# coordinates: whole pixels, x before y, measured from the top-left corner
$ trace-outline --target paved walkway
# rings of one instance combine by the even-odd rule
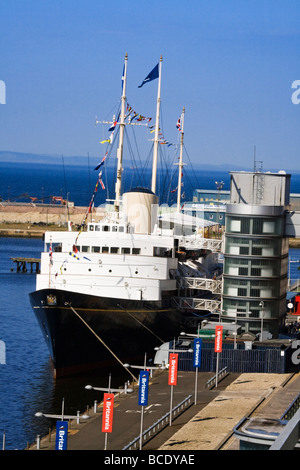
[[[235,425],[261,403],[259,410],[262,417],[280,417],[290,403],[300,391],[300,376],[296,375],[287,387],[282,387],[291,374],[230,374],[219,383],[217,388],[209,390],[204,386],[213,373],[198,373],[198,384],[197,405],[193,404],[162,431],[143,446],[143,450],[179,451],[196,450],[211,450],[219,448],[221,444],[232,431]],[[138,389],[136,385],[134,393],[129,395],[116,397],[115,402],[113,424],[113,432],[108,435],[108,450],[121,450],[140,434],[141,409],[138,405]],[[85,422],[78,425],[72,422],[68,437],[68,450],[103,450],[105,434],[101,432],[102,422],[102,407],[99,406],[96,415],[91,409],[90,414],[91,418]],[[169,411],[170,407],[170,387],[167,382],[167,372],[160,372],[152,380],[149,390],[148,406],[144,408],[144,416],[143,429],[147,428]],[[178,384],[174,389],[173,407],[191,394],[194,401],[195,377],[195,372],[179,372],[178,377]],[[55,436],[53,435],[50,442],[48,436],[41,441],[41,450],[53,450],[55,446]],[[232,442],[228,449],[238,449],[237,442]],[[36,449],[35,444],[31,449]]]

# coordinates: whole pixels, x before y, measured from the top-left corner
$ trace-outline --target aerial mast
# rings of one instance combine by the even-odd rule
[[[160,104],[161,98],[160,100],[161,88],[161,77],[162,59],[162,55],[160,58],[159,67],[158,88],[157,100],[156,115],[156,123],[155,128],[154,147],[153,156],[152,177],[152,181],[151,190],[155,195],[156,189],[157,166],[158,151],[159,135],[159,126],[160,108]]]
[[[124,132],[125,124],[125,115],[126,93],[127,66],[128,55],[126,52],[125,56],[124,69],[123,78],[122,76],[123,84],[121,103],[120,122],[119,145],[117,151],[117,162],[118,160],[117,169],[117,177],[115,187],[115,211],[119,213],[120,206],[121,192],[122,169],[123,153]]]
[[[181,134],[180,145],[180,154],[179,165],[178,180],[177,201],[177,210],[178,214],[180,212],[181,202],[181,195],[182,177],[183,159],[183,148],[184,128],[184,119],[185,107],[183,107],[183,109],[180,121],[180,130]]]

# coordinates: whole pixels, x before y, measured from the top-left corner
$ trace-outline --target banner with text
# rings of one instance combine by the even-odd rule
[[[178,354],[176,353],[170,353],[169,358],[169,370],[168,385],[177,385],[177,381],[178,361]]]
[[[113,414],[114,398],[114,394],[110,393],[104,393],[103,409],[102,424],[102,432],[108,433],[112,433]]]

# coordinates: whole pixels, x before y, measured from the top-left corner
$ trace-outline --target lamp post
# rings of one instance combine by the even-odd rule
[[[181,332],[181,335],[194,337],[194,347],[193,351],[194,355],[193,360],[193,364],[195,368],[195,398],[194,403],[196,406],[197,402],[198,381],[198,372],[201,361],[201,353],[202,341],[200,337],[200,326],[198,323],[197,335],[194,334],[188,335],[184,332]]]
[[[106,403],[106,399],[109,394],[118,393],[122,392],[124,390],[125,394],[134,392],[133,391],[133,389],[128,389],[125,385],[125,389],[119,389],[111,388],[111,374],[109,374],[109,380],[108,387],[95,387],[91,385],[86,385],[85,388],[87,390],[92,390],[101,391],[105,393],[104,398],[104,403]],[[107,450],[108,436],[108,431],[105,431],[105,439],[104,450]],[[112,429],[112,408],[111,411],[111,425],[109,431],[110,433]],[[113,409],[113,396],[111,396],[112,407]],[[105,411],[104,409],[103,412],[103,416],[104,418]]]
[[[139,383],[139,403],[142,407],[141,413],[140,432],[140,440],[139,449],[142,450],[142,440],[143,426],[144,412],[144,408],[148,403],[148,394],[149,374],[148,370],[163,370],[167,367],[146,366],[147,354],[145,352],[144,360],[144,364],[143,366],[127,364],[123,364],[125,368],[134,368],[140,370]]]
[[[171,427],[172,423],[172,417],[173,397],[173,388],[175,384],[175,381],[170,379],[170,371],[169,374],[169,385],[171,386],[170,403],[170,415],[169,424]],[[170,358],[172,359],[172,355],[176,354],[177,353],[189,352],[193,352],[193,349],[184,350],[180,349],[175,349],[175,340],[174,338],[173,344],[173,348],[171,352],[169,348],[166,350],[169,351],[169,368],[170,366]],[[175,366],[175,359],[173,355],[174,361],[173,359],[171,363],[174,363],[174,372],[176,369],[176,380],[177,378],[177,361]],[[157,347],[153,349],[163,351],[167,349],[164,349],[159,347]]]
[[[37,417],[41,417],[50,418],[59,419],[62,421],[66,419],[68,420],[77,419],[78,419],[78,415],[65,415],[64,412],[64,399],[63,397],[62,404],[62,410],[61,414],[50,414],[39,412],[35,413],[36,418]],[[80,416],[80,419],[89,419],[89,416],[85,414]]]
[[[259,306],[259,308],[260,306],[262,310],[261,323],[261,329],[260,342],[264,341],[263,340],[263,327],[264,311],[264,301],[260,301]]]
[[[50,414],[39,412],[35,413],[35,416],[38,417],[53,418],[59,420],[56,424],[56,437],[55,450],[67,450],[67,442],[68,428],[68,424],[66,420],[77,419],[77,422],[79,422],[79,419],[87,419],[90,417],[85,414],[80,417],[77,414],[76,416],[72,415],[64,415],[64,397],[62,400],[62,409],[61,414]],[[36,447],[39,449],[39,439]]]

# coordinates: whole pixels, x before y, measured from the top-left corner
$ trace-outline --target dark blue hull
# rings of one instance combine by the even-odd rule
[[[191,319],[189,315],[176,309],[172,304],[172,297],[160,302],[152,302],[103,298],[51,289],[45,289],[29,294],[31,304],[49,349],[53,364],[56,377],[76,374],[91,369],[114,366],[118,363],[142,364],[145,352],[149,358],[154,356],[154,348],[179,335],[181,331],[191,328]]]

